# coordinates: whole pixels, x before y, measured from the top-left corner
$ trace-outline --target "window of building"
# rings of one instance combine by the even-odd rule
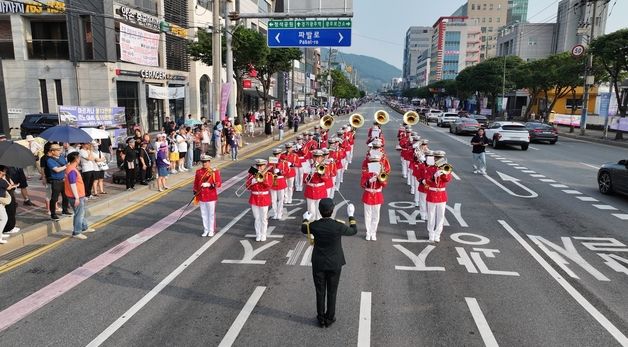
[[[11,24],[9,19],[0,19],[0,59],[14,59],[14,50],[13,46],[12,35]]]
[[[484,3],[482,7],[483,10],[485,11],[487,7],[486,3]]]
[[[84,60],[93,60],[94,58],[93,42],[92,23],[91,16],[82,16],[80,17],[82,28],[82,32],[83,48],[82,55]]]
[[[482,23],[485,23],[486,22],[486,18],[484,16],[482,19]]]
[[[475,4],[472,4],[471,6],[471,10],[475,10],[476,9]]]
[[[166,35],[166,43],[167,65],[168,69],[183,71],[189,71],[189,56],[187,52],[187,40],[183,38],[177,37],[170,35]]]
[[[489,6],[489,10],[491,10],[492,12],[494,5],[491,3]]]
[[[177,124],[185,122],[184,108],[185,104],[185,98],[181,98],[179,99],[169,99],[169,106],[170,116]],[[168,87],[176,88],[179,87],[185,87],[182,85],[170,84]]]
[[[40,90],[40,94],[42,105],[42,112],[45,113],[49,113],[48,99],[46,81],[45,79],[41,79],[39,80]]]
[[[501,19],[500,17],[497,17],[496,20],[497,23],[500,23]]]
[[[566,102],[566,107],[567,109],[571,109],[574,108],[575,105],[576,109],[582,109],[582,98],[577,98],[579,99],[567,99]]]
[[[28,55],[29,59],[69,59],[69,54],[67,28],[65,21],[31,21],[31,40],[27,41]]]
[[[492,23],[492,17],[489,17],[488,20],[489,23]]]
[[[270,11],[270,5],[265,1],[267,0],[258,0],[258,5],[259,13],[269,13]]]
[[[131,133],[133,125],[140,125],[139,110],[138,82],[122,81],[117,81],[116,84],[118,104],[119,107],[125,107],[125,117],[127,128]],[[150,120],[150,114],[149,116],[149,122]]]
[[[63,105],[63,101],[62,88],[61,80],[57,79],[55,81],[54,79],[56,96],[57,105]]]

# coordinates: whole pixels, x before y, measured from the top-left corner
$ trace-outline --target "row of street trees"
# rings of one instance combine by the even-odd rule
[[[257,31],[241,26],[236,26],[233,31],[232,40],[234,77],[237,88],[237,101],[238,117],[242,117],[244,100],[243,81],[247,78],[255,78],[260,82],[261,90],[257,89],[259,97],[263,99],[265,114],[269,115],[270,95],[272,76],[278,73],[291,71],[293,61],[302,59],[303,52],[297,48],[269,48],[266,41],[266,37]],[[192,59],[202,62],[212,67],[212,38],[210,33],[199,29],[196,40],[188,42],[188,50]],[[332,96],[343,99],[359,98],[365,94],[350,82],[343,73],[337,70],[332,70],[331,75],[333,83]],[[328,72],[317,77],[320,83],[326,83]],[[226,48],[224,44],[227,41],[223,39],[223,62],[226,58]],[[253,67],[257,73],[255,77],[250,74]]]
[[[543,59],[525,62],[515,56],[491,58],[461,71],[455,79],[435,82],[426,87],[404,90],[403,96],[411,98],[423,98],[431,100],[444,96],[450,96],[465,100],[474,97],[478,100],[487,97],[495,115],[497,110],[496,100],[502,93],[503,86],[506,93],[519,89],[528,90],[530,101],[525,117],[528,118],[533,106],[544,100],[544,107],[540,108],[540,113],[549,114],[559,99],[570,95],[575,98],[576,88],[584,84],[583,78],[587,56],[575,58],[568,53],[559,53]],[[591,44],[587,54],[593,54],[594,60],[593,74],[597,83],[609,83],[613,86],[614,96],[617,100],[619,116],[625,117],[628,106],[628,97],[622,97],[621,84],[628,76],[628,29],[624,29],[596,38]],[[553,93],[553,98],[549,97]]]

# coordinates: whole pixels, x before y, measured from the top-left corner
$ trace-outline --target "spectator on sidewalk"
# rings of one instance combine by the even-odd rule
[[[484,129],[480,128],[477,132],[475,136],[471,139],[473,158],[474,173],[486,174],[486,164],[485,149],[491,141],[485,136]]]
[[[35,169],[41,174],[40,160],[43,155],[44,155],[44,148],[39,142],[35,141],[33,136],[31,135],[27,135],[26,138],[27,144],[28,142],[28,147],[35,159]],[[29,205],[26,203],[25,201],[25,205]]]
[[[87,199],[94,197],[92,195],[92,188],[95,176],[95,173],[98,168],[95,159],[91,143],[84,143],[79,151],[81,172],[82,180],[85,184],[84,190],[85,190]]]
[[[139,152],[139,166],[140,172],[139,176],[140,184],[144,185],[148,185],[148,181],[151,175],[153,162],[152,164],[151,156],[148,151],[148,144],[145,140],[141,144]]]
[[[125,179],[126,183],[126,191],[135,190],[135,181],[137,174],[137,152],[135,148],[135,142],[133,138],[127,139],[127,146],[124,152],[123,156],[124,166],[126,173]]]
[[[229,147],[231,156],[231,160],[233,161],[237,160],[238,151],[239,145],[239,136],[236,132],[234,128],[235,127],[231,127],[228,132],[227,135],[227,141],[226,141]]]
[[[109,165],[111,163],[112,159],[113,148],[112,145],[112,141],[110,137],[106,137],[108,138],[100,139],[99,142],[99,149],[103,154],[106,160],[105,162]],[[101,124],[98,128],[102,130],[105,130],[105,126]],[[109,178],[111,175],[106,172],[104,174],[105,178]]]
[[[213,140],[216,156],[218,158],[222,157],[220,152],[222,147],[222,126],[219,121],[217,121],[213,129]]]
[[[2,232],[8,221],[8,216],[6,210],[7,203],[4,200],[0,205],[0,244],[6,244],[7,242],[6,240],[10,235]],[[0,198],[4,198],[2,199],[5,200],[10,197],[8,190],[10,186],[9,182],[5,179],[6,175],[6,166],[0,166]]]
[[[15,197],[15,189],[20,186],[10,177],[15,174],[15,168],[2,166],[2,168],[5,173],[2,178],[7,184],[6,188],[6,193],[11,199],[10,203],[4,206],[7,215],[6,222],[4,226],[0,231],[4,234],[11,234],[19,232],[21,229],[16,227],[16,221],[17,203]]]
[[[190,126],[186,126],[185,129],[186,134],[184,136],[186,140],[187,148],[187,152],[185,160],[185,166],[184,166],[187,170],[191,170],[193,166],[194,158],[194,139],[195,139],[194,135]]]
[[[292,117],[292,124],[294,131],[294,133],[296,133],[298,132],[299,124],[301,119],[297,112],[296,111]]]
[[[170,173],[175,174],[178,172],[176,167],[178,163],[179,159],[178,145],[176,141],[176,133],[173,129],[169,135],[167,139],[168,143],[168,147],[170,166]]]
[[[175,141],[177,145],[178,155],[179,153],[178,166],[178,171],[183,172],[189,171],[185,167],[185,159],[187,154],[188,148],[186,136],[187,132],[186,132],[185,128],[181,127],[175,135]]]
[[[96,164],[96,168],[93,175],[94,175],[93,179],[92,190],[94,196],[98,196],[101,194],[107,194],[104,190],[104,179],[106,171],[109,167],[106,157],[103,152],[101,152],[97,141],[92,142],[92,149],[94,160]]]
[[[156,149],[154,141],[156,140],[151,140],[151,136],[147,133],[143,135],[143,141],[141,142],[146,142],[147,144],[146,151],[151,164],[146,172],[146,177],[145,175],[144,180],[148,182],[154,179],[153,169],[155,161],[155,156],[158,149],[158,146]]]
[[[61,156],[62,147],[56,144],[52,144],[48,153],[48,157],[46,162],[46,166],[49,171],[50,178],[47,180],[51,188],[51,192],[49,204],[49,208],[51,219],[55,221],[59,219],[56,213],[56,205],[60,195],[62,198],[62,215],[69,215],[73,214],[69,210],[69,201],[64,190],[64,172],[66,168],[67,162],[65,157]]]
[[[29,206],[37,206],[31,201],[28,189],[28,183],[26,175],[22,168],[9,168],[7,176],[20,188],[20,192],[24,200],[24,205]],[[15,203],[17,207],[17,199]]]
[[[86,239],[86,236],[82,233],[87,233],[95,231],[95,230],[88,227],[85,217],[87,199],[85,189],[85,185],[77,168],[80,161],[80,157],[79,153],[71,153],[68,157],[68,164],[65,170],[65,175],[64,190],[74,211],[72,237],[79,239]]]
[[[209,129],[208,125],[204,124],[201,129],[201,151],[203,154],[207,154],[209,152],[210,146],[211,145],[212,133]]]
[[[242,141],[243,133],[243,127],[239,119],[236,119],[234,122],[233,127],[237,140],[238,147],[242,147],[243,145]]]
[[[156,164],[158,172],[157,187],[161,193],[164,189],[169,189],[166,185],[166,181],[169,173],[170,162],[168,160],[168,152],[167,154],[168,145],[162,142],[156,157]]]

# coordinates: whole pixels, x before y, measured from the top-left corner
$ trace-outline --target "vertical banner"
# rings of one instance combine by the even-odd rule
[[[600,103],[599,116],[604,118],[608,117],[611,98],[611,93],[602,93],[599,95],[600,99]]]
[[[225,119],[227,118],[226,111],[227,105],[228,103],[231,90],[231,83],[225,83],[222,85],[221,92],[220,114],[220,119]]]

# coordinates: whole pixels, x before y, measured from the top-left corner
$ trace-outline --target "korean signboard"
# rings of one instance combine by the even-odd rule
[[[85,107],[79,106],[59,106],[59,115],[61,119],[66,119],[71,124],[75,124],[79,127],[95,127],[101,125],[108,127],[114,127],[126,124],[125,111],[125,107],[93,107],[89,106]]]

